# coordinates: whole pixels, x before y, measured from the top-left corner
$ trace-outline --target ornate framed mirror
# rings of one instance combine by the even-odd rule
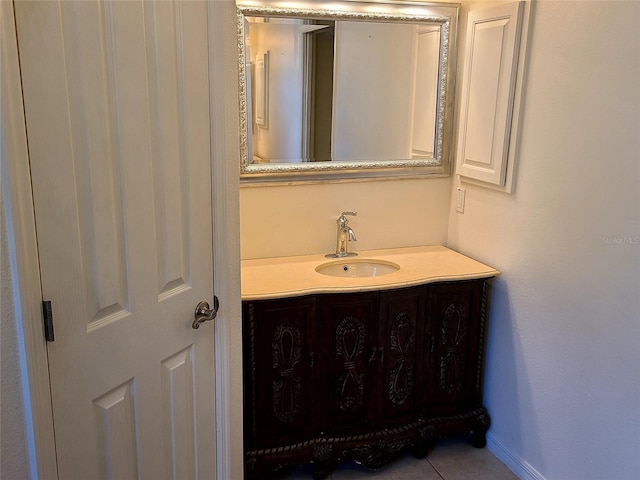
[[[241,182],[289,182],[364,178],[449,175],[450,161],[458,5],[451,4],[399,1],[375,2],[345,1],[255,2],[239,0],[237,6],[241,164]]]

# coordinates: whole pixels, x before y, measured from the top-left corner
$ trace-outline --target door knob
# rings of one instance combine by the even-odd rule
[[[219,307],[219,302],[218,298],[214,295],[213,304],[213,308],[211,308],[207,301],[200,301],[196,307],[194,316],[195,318],[192,324],[192,329],[198,329],[201,323],[208,321],[214,320],[216,318]]]

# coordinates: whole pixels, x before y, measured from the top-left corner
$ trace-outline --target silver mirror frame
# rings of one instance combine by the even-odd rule
[[[459,4],[388,0],[384,1],[346,1],[340,2],[305,0],[292,2],[237,0],[237,27],[239,82],[240,150],[240,180],[242,184],[278,182],[291,183],[380,178],[420,177],[424,176],[443,177],[450,175],[451,153],[453,126],[453,103],[455,87],[456,46]],[[266,164],[251,164],[248,155],[248,140],[247,76],[245,60],[245,16],[295,17],[300,18],[395,22],[421,22],[439,24],[441,28],[437,110],[436,156],[432,159],[405,159],[385,161],[365,161],[351,162],[343,161]]]

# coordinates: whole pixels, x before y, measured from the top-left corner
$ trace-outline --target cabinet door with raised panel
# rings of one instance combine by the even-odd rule
[[[459,412],[481,405],[481,377],[484,328],[482,314],[483,279],[465,282],[456,282],[434,285],[429,288],[428,311],[429,338],[431,357],[429,380],[425,394],[429,412],[443,414]]]
[[[327,397],[328,405],[326,409],[329,416],[327,423],[332,432],[344,432],[355,433],[361,429],[371,425],[373,414],[371,406],[374,401],[375,382],[370,365],[376,358],[377,352],[372,349],[372,338],[377,329],[377,293],[369,294],[357,294],[329,295],[323,298],[322,311],[322,329],[326,344],[323,362],[328,368],[327,377],[330,383]]]
[[[378,342],[376,347],[378,351],[378,390],[380,391],[376,419],[377,425],[397,425],[414,421],[421,410],[421,395],[420,386],[425,364],[428,360],[424,354],[425,308],[427,289],[423,286],[413,288],[383,292],[380,295],[380,303],[379,312],[380,318]]]
[[[304,297],[297,299],[274,300],[243,303],[245,403],[245,443],[247,448],[258,448],[289,444],[311,436],[319,431],[318,398],[316,375],[316,349],[314,344],[316,337],[316,297]]]
[[[468,17],[464,55],[465,63],[461,77],[462,91],[460,102],[461,108],[458,130],[457,173],[465,179],[477,180],[510,192],[512,187],[513,165],[508,165],[515,160],[517,113],[513,118],[519,60],[521,33],[526,2],[514,2],[471,11]]]

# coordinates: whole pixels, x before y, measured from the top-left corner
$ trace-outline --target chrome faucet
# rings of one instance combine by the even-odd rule
[[[345,257],[356,256],[357,253],[348,251],[348,241],[357,241],[356,235],[352,228],[348,226],[348,222],[346,215],[354,216],[358,215],[356,211],[341,212],[343,213],[337,218],[337,239],[336,252],[332,254],[327,254],[326,257],[331,258],[341,258]]]

